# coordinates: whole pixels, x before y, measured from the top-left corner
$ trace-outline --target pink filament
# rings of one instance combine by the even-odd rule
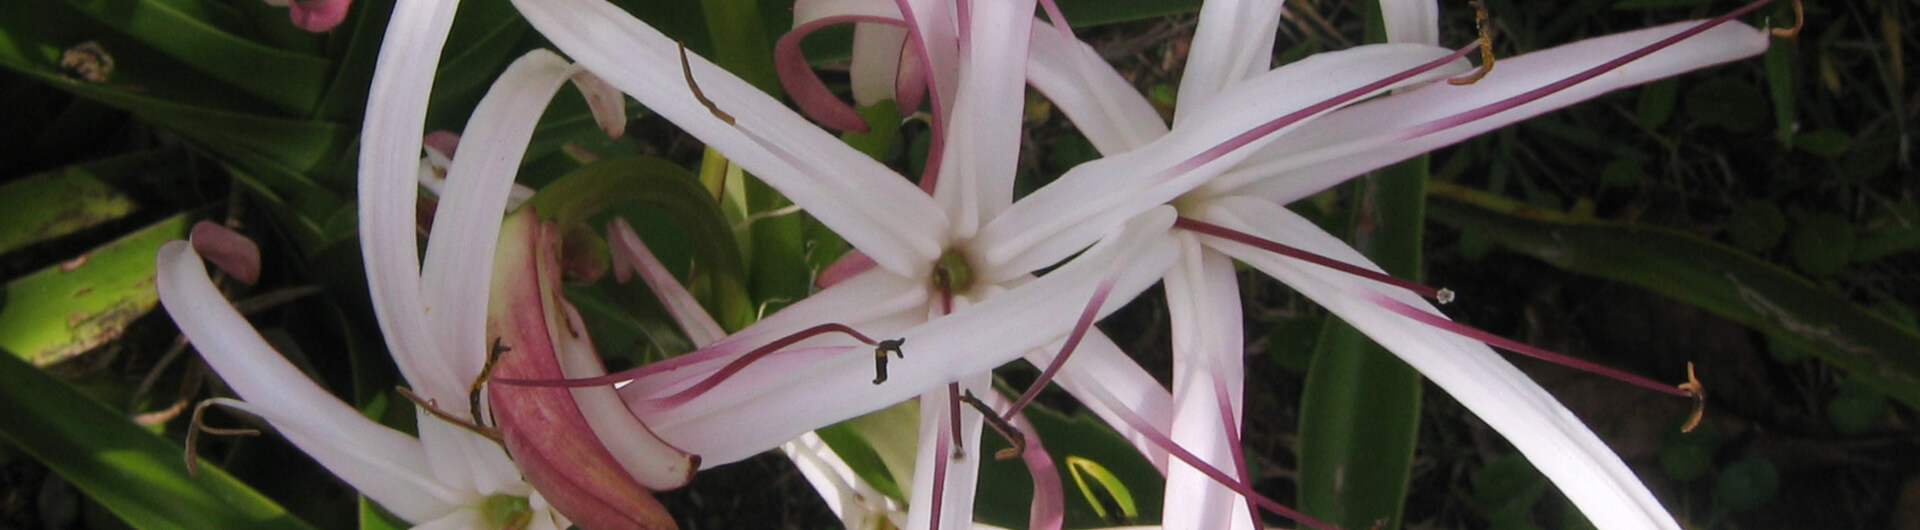
[[[1175,222],[1174,227],[1233,241],[1292,258],[1297,259],[1377,282],[1405,289],[1427,298],[1448,299],[1441,290],[1408,280],[1360,267],[1261,237],[1190,218],[1180,217]]]
[[[1628,372],[1515,341],[1455,322],[1378,293],[1372,293],[1372,302],[1403,316],[1442,330],[1487,344],[1494,347],[1615,379],[1661,393],[1683,397],[1694,397],[1691,392]]]

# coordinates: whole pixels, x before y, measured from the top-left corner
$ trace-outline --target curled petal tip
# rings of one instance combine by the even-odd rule
[[[193,226],[190,237],[194,250],[203,257],[240,282],[251,285],[257,282],[261,269],[261,261],[259,247],[247,237],[219,224],[208,221],[200,221]]]

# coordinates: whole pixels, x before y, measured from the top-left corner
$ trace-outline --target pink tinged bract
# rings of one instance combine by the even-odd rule
[[[256,283],[259,277],[261,265],[259,248],[252,240],[222,225],[208,221],[200,221],[193,226],[190,237],[194,250],[238,281],[250,285]]]
[[[684,484],[698,466],[698,460],[659,441],[622,406],[612,388],[596,387],[573,389],[495,385],[488,387],[489,408],[508,449],[525,476],[562,513],[585,528],[674,529],[674,522],[648,490]],[[552,223],[541,223],[530,210],[510,217],[502,229],[491,298],[488,305],[488,333],[496,338],[499,348],[492,374],[503,378],[556,379],[597,375],[599,359],[584,335],[584,327],[559,294],[558,230]],[[601,440],[618,440],[618,453]]]

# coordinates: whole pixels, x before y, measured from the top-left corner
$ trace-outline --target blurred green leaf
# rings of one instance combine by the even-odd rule
[[[1472,479],[1473,490],[1470,499],[1470,504],[1497,527],[1507,527],[1524,526],[1531,517],[1532,508],[1544,494],[1548,485],[1545,478],[1521,455],[1510,454],[1498,457],[1476,472]]]
[[[1789,254],[1796,267],[1815,278],[1821,278],[1836,274],[1848,262],[1854,251],[1855,239],[1852,225],[1844,218],[1835,213],[1822,212],[1807,215],[1791,233],[1789,241]]]
[[[1827,404],[1825,412],[1828,419],[1840,433],[1849,436],[1862,434],[1870,430],[1887,411],[1887,400],[1885,396],[1857,377],[1849,377],[1843,383],[1838,394]]]
[[[1795,136],[1794,147],[1802,151],[1816,155],[1829,158],[1837,157],[1845,152],[1852,142],[1852,137],[1844,131],[1836,129],[1821,129],[1802,133]]]
[[[185,238],[194,216],[180,213],[67,261],[10,281],[4,289],[5,306],[0,306],[0,348],[37,365],[53,364],[117,337],[129,323],[150,311],[159,301],[154,285],[155,266],[154,257],[162,242]]]
[[[1697,84],[1688,91],[1685,98],[1685,109],[1689,117],[1697,122],[1720,126],[1728,131],[1738,133],[1751,131],[1758,127],[1764,118],[1767,105],[1767,98],[1748,83],[1734,79],[1722,77],[1713,79]]]
[[[1776,468],[1768,460],[1757,458],[1748,458],[1734,463],[1722,470],[1716,480],[1714,495],[1719,502],[1731,510],[1740,511],[1749,511],[1763,506],[1777,495],[1780,485],[1780,477]]]
[[[144,529],[216,530],[221,529],[305,529],[309,526],[223,471],[203,462],[196,477],[187,476],[180,447],[132,423],[122,414],[84,396],[12,355],[0,355],[0,402],[9,403],[7,413],[0,415],[0,435],[56,472],[132,526]]]
[[[1785,234],[1788,220],[1778,206],[1768,202],[1753,201],[1740,205],[1734,209],[1727,223],[1727,229],[1731,238],[1736,246],[1748,252],[1757,253],[1773,248]]]
[[[1878,390],[1910,406],[1920,407],[1920,335],[1880,315],[1855,305],[1798,276],[1726,246],[1673,230],[1606,222],[1585,222],[1467,189],[1435,185],[1436,200],[1429,203],[1431,218],[1462,230],[1485,235],[1516,251],[1570,271],[1630,283],[1709,311],[1806,350],[1860,378]]]
[[[1640,90],[1635,117],[1641,126],[1647,129],[1656,129],[1665,124],[1672,115],[1678,98],[1679,81],[1675,79],[1665,79],[1648,84]]]

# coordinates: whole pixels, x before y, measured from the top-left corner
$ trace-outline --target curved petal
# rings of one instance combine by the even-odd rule
[[[1005,0],[968,3],[961,20],[959,70],[953,90],[952,111],[948,118],[940,174],[932,194],[945,209],[950,223],[949,232],[954,239],[968,239],[985,222],[1007,208],[1013,201],[1025,104],[1025,72],[1036,0]]]
[[[939,257],[947,223],[930,198],[883,165],[845,145],[756,88],[698,56],[684,56],[700,90],[721,111],[731,114],[734,123],[724,121],[698,100],[683,76],[662,74],[680,70],[681,50],[676,42],[604,0],[515,0],[514,4],[534,27],[578,62],[770,184],[889,270],[908,276],[920,276]]]
[[[781,373],[782,380],[753,385],[750,393],[725,385],[675,408],[644,416],[648,424],[674,445],[701,454],[711,463],[729,462],[766,450],[803,432],[911,398],[971,374],[979,374],[1068,334],[1086,301],[1103,282],[1113,282],[1112,297],[1129,300],[1155,282],[1173,259],[1173,244],[1161,235],[1172,222],[1171,208],[1146,214],[1069,264],[1025,285],[903,332],[905,359],[892,361],[890,378],[883,384],[872,385],[871,349],[863,348]],[[1102,309],[1109,312],[1120,304],[1111,304]]]
[[[1211,0],[1203,4],[1178,92],[1180,102],[1175,120],[1177,124],[1203,109],[1220,93],[1249,78],[1272,69],[1272,54],[1283,2],[1271,0]]]
[[[162,304],[209,365],[248,403],[234,406],[264,418],[296,445],[364,494],[411,522],[432,519],[463,503],[470,494],[440,484],[426,464],[426,452],[417,439],[371,421],[330,394],[282,358],[221,295],[206,274],[202,261],[185,241],[166,242],[158,251],[156,282]]]
[[[1428,311],[1434,311],[1428,303],[1407,292],[1378,293],[1368,280],[1287,259],[1234,242],[1202,238],[1209,245],[1276,278],[1325,307],[1413,366],[1505,437],[1600,528],[1679,528],[1675,521],[1617,455],[1551,395],[1485,345],[1403,317],[1375,303],[1371,297],[1385,296]],[[1344,261],[1376,269],[1362,255],[1288,210],[1261,200],[1241,197],[1215,200],[1195,217]]]
[[[623,218],[616,218],[608,224],[608,243],[615,262],[615,273],[624,282],[630,269],[640,275],[642,279],[657,296],[696,347],[704,347],[724,337],[725,332],[678,280],[652,253],[629,223]]]
[[[1139,149],[1082,164],[1047,186],[1026,197],[991,222],[966,246],[976,263],[976,274],[990,281],[1004,281],[1060,261],[1132,217],[1198,187],[1304,121],[1373,94],[1458,73],[1466,69],[1465,61],[1451,60],[1448,50],[1412,44],[1381,44],[1316,55],[1240,83],[1221,93],[1200,111],[1213,119],[1194,121]]]
[[[1231,259],[1220,253],[1205,251],[1193,233],[1176,233],[1182,249],[1181,258],[1165,278],[1174,356],[1173,390],[1174,410],[1170,435],[1174,441],[1219,470],[1245,470],[1238,450],[1244,377],[1243,342],[1238,284]],[[1167,468],[1163,520],[1168,528],[1219,529],[1252,527],[1246,499],[1185,463],[1175,462]]]
[[[1166,134],[1169,128],[1145,97],[1128,82],[1090,46],[1051,26],[1036,25],[1033,29],[1027,73],[1029,82],[1068,117],[1097,150],[1108,156],[1138,148]]]
[[[1452,117],[1469,115],[1568,78],[1622,56],[1623,51],[1645,46],[1703,23],[1692,21],[1596,38],[1501,60],[1495,70],[1476,84],[1461,86],[1439,83],[1346,108],[1303,126],[1297,133],[1275,142],[1197,192],[1210,197],[1255,184],[1246,191],[1283,204],[1312,194],[1355,176],[1537,115],[1571,105],[1614,90],[1759,54],[1765,50],[1770,38],[1763,32],[1735,22],[1716,27],[1602,75],[1524,104],[1458,123],[1443,122]]]

